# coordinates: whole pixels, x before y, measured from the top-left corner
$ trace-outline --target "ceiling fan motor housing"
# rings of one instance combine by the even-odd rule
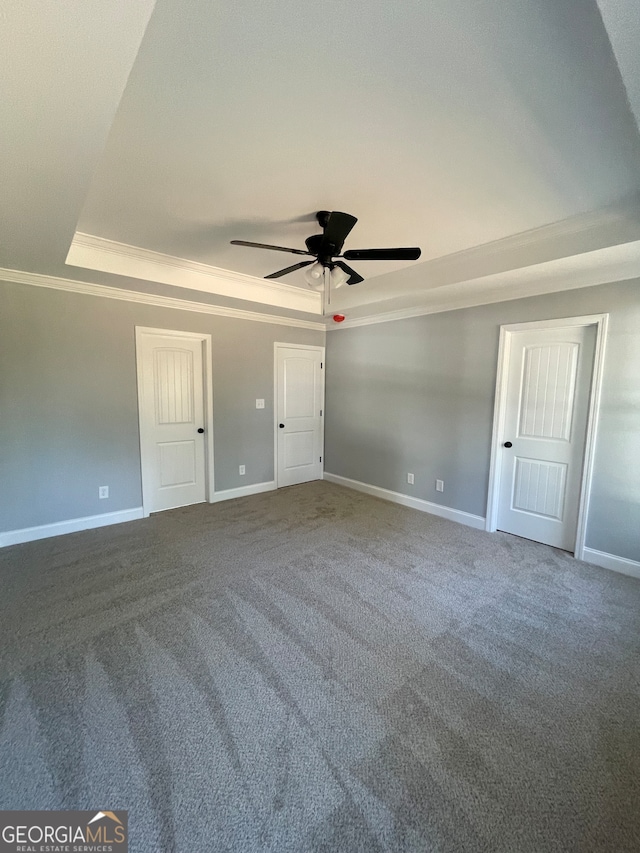
[[[322,246],[323,238],[324,234],[316,234],[306,238],[305,243],[309,252],[314,255],[318,255]]]

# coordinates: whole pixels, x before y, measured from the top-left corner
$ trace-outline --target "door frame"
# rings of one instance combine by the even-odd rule
[[[577,317],[543,320],[501,326],[499,343],[489,479],[485,531],[495,532],[497,528],[499,493],[502,470],[502,455],[499,451],[504,437],[507,401],[508,370],[514,333],[525,331],[541,331],[553,329],[596,326],[596,336],[593,367],[587,416],[584,454],[581,477],[576,536],[574,555],[577,559],[584,559],[586,528],[592,481],[596,434],[599,415],[609,314],[600,314]]]
[[[137,385],[138,415],[138,427],[143,517],[148,517],[151,511],[149,507],[149,484],[145,482],[142,458],[143,430],[142,426],[143,394],[142,360],[140,356],[142,338],[146,335],[160,335],[164,337],[187,338],[201,340],[202,346],[204,427],[205,431],[205,500],[209,503],[214,503],[214,451],[213,418],[212,341],[210,334],[168,329],[135,326],[135,350]]]
[[[322,378],[322,416],[320,420],[320,427],[321,431],[320,438],[322,460],[321,467],[321,480],[324,476],[324,461],[325,457],[324,448],[325,399],[325,373],[326,367],[325,346],[297,344],[282,342],[274,342],[274,392],[273,396],[274,440],[274,479],[275,487],[279,489],[278,476],[279,472],[278,459],[278,377],[278,349],[281,348],[317,351],[321,354],[323,367],[321,372]]]

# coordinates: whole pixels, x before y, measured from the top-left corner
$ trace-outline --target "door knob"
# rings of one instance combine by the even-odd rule
[[[502,445],[506,448],[511,448],[512,446],[512,442],[508,441],[507,441]]]
[[[282,428],[280,429],[284,428],[285,425],[282,423],[280,423],[279,426],[279,428]]]
[[[204,433],[205,432],[204,428],[198,428],[197,432],[200,434]]]

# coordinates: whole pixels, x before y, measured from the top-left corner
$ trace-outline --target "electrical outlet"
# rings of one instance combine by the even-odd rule
[[[256,409],[264,409],[265,407],[265,400],[263,399],[256,399]]]
[[[436,479],[436,491],[441,492],[445,491],[444,490],[444,481],[440,479]]]
[[[408,473],[407,476],[407,483],[410,484],[414,484],[414,474],[412,473]]]
[[[239,475],[245,475],[246,472],[245,465],[240,465],[239,468]]]
[[[105,499],[109,498],[109,487],[107,486],[100,486],[99,489],[99,499]]]

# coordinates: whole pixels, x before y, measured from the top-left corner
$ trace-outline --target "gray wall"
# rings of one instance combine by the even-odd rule
[[[486,514],[491,435],[500,324],[608,312],[610,316],[600,423],[597,438],[595,468],[586,542],[589,547],[629,559],[640,560],[640,281],[631,281],[350,329],[333,330],[327,337],[327,377],[325,453],[326,471],[482,516]],[[445,480],[445,493],[435,492],[435,478]],[[407,486],[406,473],[415,473],[415,486]]]
[[[213,346],[215,473],[216,491],[273,480],[273,341],[319,345],[324,343],[324,332],[162,308],[11,283],[1,283],[0,296],[0,530],[7,531],[141,506],[141,488],[134,329],[135,325],[211,333]],[[110,499],[98,500],[98,485],[110,485]],[[255,398],[265,398],[265,410],[255,410]],[[246,476],[238,476],[238,464],[246,464]]]
[[[0,530],[11,530],[141,506],[134,325],[211,333],[213,342],[216,490],[273,480],[273,341],[321,345],[324,333],[161,308],[2,282],[0,298]],[[640,560],[640,282],[634,281],[334,332],[328,336],[325,470],[480,515],[485,513],[499,324],[603,312],[611,313],[587,546],[630,559]],[[108,483],[111,499],[98,501],[97,488]],[[435,477],[445,479],[445,493],[435,493]],[[406,471],[416,474],[416,486],[406,486]],[[256,397],[265,397],[266,410],[255,410]],[[247,465],[246,477],[236,474],[240,463]]]

